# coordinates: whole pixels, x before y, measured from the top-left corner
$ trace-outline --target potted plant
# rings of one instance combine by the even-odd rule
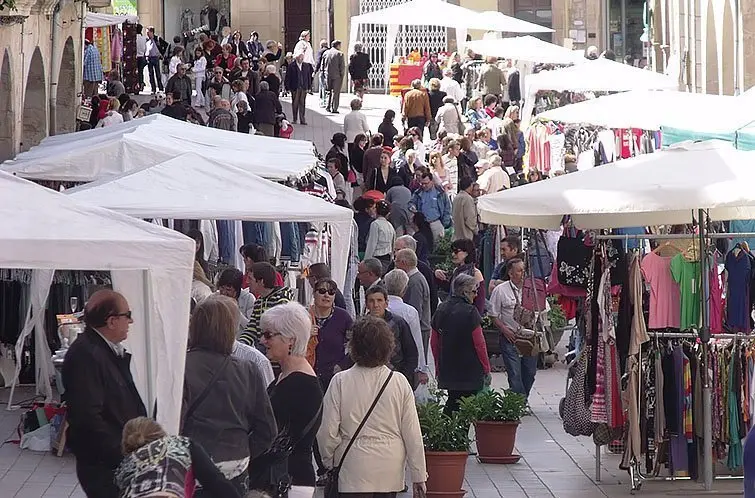
[[[466,492],[462,489],[470,441],[469,432],[469,421],[460,417],[459,413],[449,416],[443,413],[443,407],[436,399],[425,403],[417,405],[420,427],[422,432],[428,476],[427,484],[427,496],[434,497],[462,498]]]
[[[488,389],[480,392],[476,395],[464,398],[460,402],[460,412],[461,418],[474,422],[479,462],[485,463],[501,463],[505,464],[518,462],[521,456],[513,454],[517,430],[521,419],[527,412],[527,402],[524,395],[509,390],[503,391]]]
[[[567,325],[567,320],[562,307],[558,302],[557,298],[550,296],[548,300],[550,308],[547,314],[547,319],[549,326],[554,348],[555,350],[555,345],[559,343],[563,335]]]

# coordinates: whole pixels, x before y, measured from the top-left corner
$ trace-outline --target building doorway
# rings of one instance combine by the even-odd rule
[[[20,147],[20,151],[27,151],[33,146],[38,144],[47,136],[48,122],[47,111],[48,107],[45,71],[42,57],[39,47],[35,47],[32,57],[24,94],[22,119],[23,127]]]
[[[312,19],[311,12],[311,0],[284,0],[284,52],[292,52],[297,42],[302,31],[307,30],[311,30]]]
[[[10,65],[10,56],[8,50],[5,49],[0,67],[0,162],[10,159],[14,157],[14,126],[15,122],[13,108],[13,90]]]

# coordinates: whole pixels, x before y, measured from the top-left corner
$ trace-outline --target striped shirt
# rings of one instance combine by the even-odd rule
[[[270,308],[279,304],[283,304],[293,300],[293,292],[287,287],[275,287],[269,295],[257,298],[254,303],[250,320],[245,330],[239,337],[239,342],[251,346],[259,343],[262,335],[262,331],[259,326],[260,320],[263,313]]]
[[[237,341],[235,341],[231,356],[243,361],[249,361],[257,366],[265,382],[265,386],[269,386],[274,380],[274,372],[270,361],[265,355],[255,348]]]

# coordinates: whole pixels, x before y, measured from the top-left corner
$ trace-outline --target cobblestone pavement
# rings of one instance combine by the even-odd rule
[[[591,438],[575,438],[565,433],[558,415],[558,405],[565,388],[565,366],[558,362],[553,368],[538,372],[530,402],[533,415],[524,418],[518,432],[516,450],[524,458],[516,465],[482,465],[471,456],[467,464],[465,488],[468,498],[547,498],[585,498],[630,496],[628,475],[617,468],[621,456],[603,452],[600,483],[595,480],[595,449]],[[40,454],[21,450],[12,441],[0,445],[0,498],[43,498],[84,497],[75,477],[75,463],[71,454],[61,458],[48,454]],[[340,115],[328,114],[319,108],[317,96],[308,96],[307,125],[295,125],[294,138],[313,141],[323,155],[328,151],[332,134],[342,130],[343,116],[347,113],[351,95],[343,95]],[[646,482],[636,496],[647,498],[705,494],[699,484],[682,480],[670,482]],[[398,109],[398,99],[382,95],[367,95],[364,110],[372,130],[376,130],[386,108]],[[20,412],[5,410],[10,389],[0,389],[0,442],[17,439],[16,433]],[[716,496],[739,496],[743,495],[741,479],[715,482]],[[15,402],[31,398],[34,390],[22,388],[16,391]],[[506,377],[503,372],[493,375],[493,386],[506,387]],[[284,108],[290,117],[290,104],[284,98]]]

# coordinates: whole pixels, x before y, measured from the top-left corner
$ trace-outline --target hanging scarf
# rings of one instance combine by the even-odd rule
[[[319,332],[322,327],[324,327],[327,322],[333,315],[333,308],[327,317],[317,317],[314,305],[310,305],[309,310],[312,324],[312,328],[309,341],[307,345],[306,356],[307,360],[314,369],[316,361],[316,349],[319,342]]]

